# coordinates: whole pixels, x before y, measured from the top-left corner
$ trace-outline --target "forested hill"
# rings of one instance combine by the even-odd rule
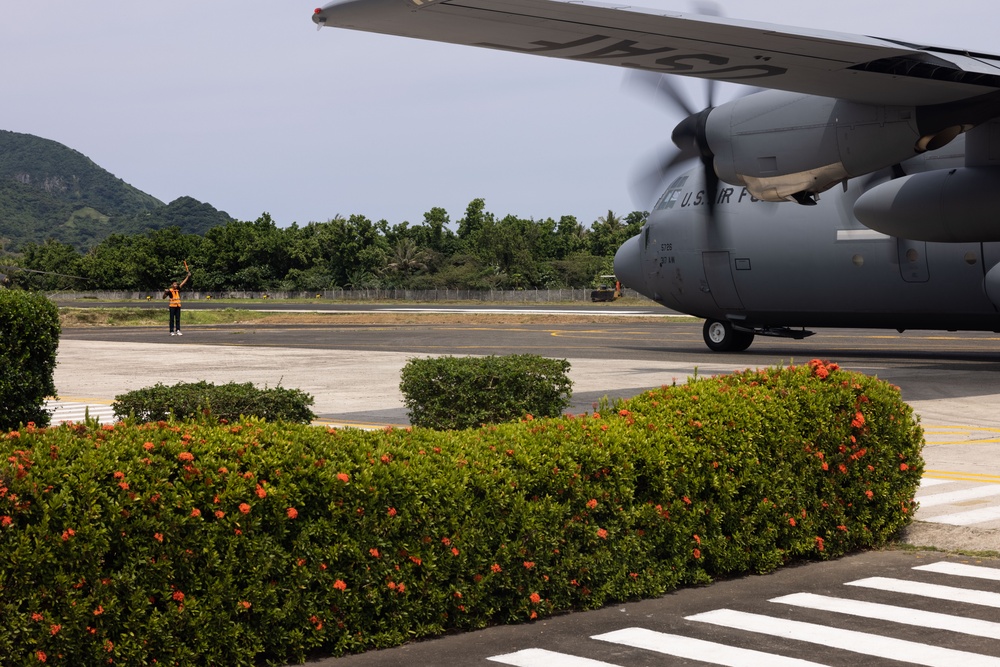
[[[82,251],[94,246],[112,233],[134,234],[176,225],[183,233],[202,234],[212,227],[231,221],[230,215],[189,197],[181,197],[168,205],[128,184],[99,166],[83,154],[54,141],[31,135],[0,130],[0,247],[14,252],[28,243],[39,243],[52,239],[71,245]]]

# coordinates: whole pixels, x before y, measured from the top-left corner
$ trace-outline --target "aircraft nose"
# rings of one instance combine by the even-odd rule
[[[642,272],[641,253],[642,249],[641,242],[641,235],[637,235],[624,242],[617,251],[614,258],[614,268],[616,277],[623,285],[641,293],[645,293],[646,283]]]

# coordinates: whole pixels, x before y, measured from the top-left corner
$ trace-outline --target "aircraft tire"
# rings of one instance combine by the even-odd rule
[[[754,333],[736,330],[730,322],[710,319],[705,322],[703,330],[703,338],[710,350],[717,352],[738,352],[746,350],[752,343],[754,339]]]

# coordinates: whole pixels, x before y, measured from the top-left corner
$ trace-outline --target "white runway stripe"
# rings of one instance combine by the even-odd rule
[[[958,526],[965,526],[988,522],[1000,519],[1000,506],[993,506],[974,510],[964,511],[929,517],[920,517],[920,521]]]
[[[943,505],[950,504],[991,497],[1000,496],[1000,484],[991,484],[957,491],[934,494],[917,498],[921,509]]]
[[[812,662],[749,649],[740,648],[682,636],[657,632],[641,628],[628,628],[604,634],[593,636],[593,639],[644,649],[676,657],[717,665],[732,667],[821,667],[821,663]]]
[[[1000,667],[999,658],[849,630],[725,609],[721,609],[687,617],[687,620],[695,621],[811,643],[856,653],[932,667]]]
[[[946,484],[956,483],[954,480],[938,479],[933,479],[924,477],[920,481],[919,486],[921,489]]]
[[[117,421],[112,406],[107,404],[90,404],[81,402],[63,401],[47,401],[43,407],[52,414],[51,423],[55,425],[65,422],[82,422],[88,416],[102,423],[109,424]]]
[[[992,639],[1000,639],[1000,623],[945,614],[857,600],[838,598],[808,593],[797,593],[771,599],[770,602],[823,611],[886,621],[908,625],[949,631]]]
[[[1000,568],[984,567],[946,561],[941,561],[934,563],[914,567],[913,570],[932,572],[956,576],[967,577],[996,581],[1000,581]]]
[[[966,589],[927,583],[880,577],[874,577],[851,582],[846,582],[845,585],[919,596],[996,608],[1000,608],[1000,593]]]
[[[489,657],[487,660],[517,667],[620,667],[614,664],[581,657],[572,656],[541,649],[531,648],[504,655]]]

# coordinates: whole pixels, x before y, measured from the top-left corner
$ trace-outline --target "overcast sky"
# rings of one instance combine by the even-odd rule
[[[456,223],[474,197],[484,197],[489,212],[539,219],[573,214],[587,226],[610,209],[621,215],[639,207],[629,197],[628,179],[636,166],[669,145],[669,134],[680,117],[622,86],[623,70],[595,64],[571,62],[326,28],[318,32],[310,19],[316,0],[91,0],[87,1],[5,0],[0,30],[0,129],[38,135],[78,150],[121,179],[166,202],[185,195],[207,202],[239,219],[251,220],[268,211],[280,227],[357,213],[378,221],[419,223],[430,207],[444,207]],[[727,17],[892,38],[991,53],[1000,53],[995,22],[1000,16],[995,0],[953,0],[947,3],[912,0],[719,0],[716,4]],[[692,11],[687,0],[636,0],[639,6]],[[689,85],[693,97],[702,97],[702,82]]]

